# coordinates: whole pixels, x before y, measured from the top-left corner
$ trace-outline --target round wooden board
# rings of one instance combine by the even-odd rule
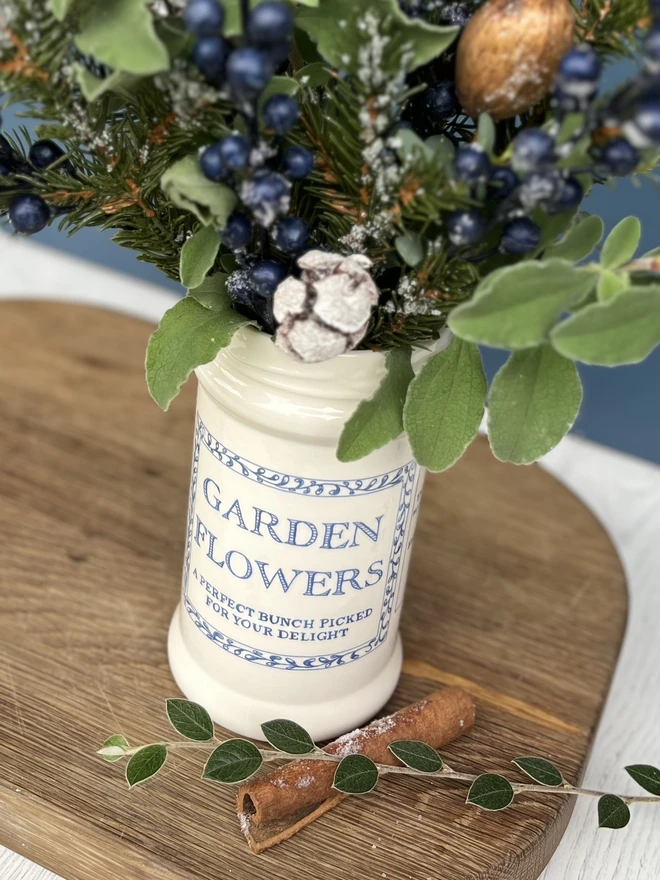
[[[153,783],[128,793],[120,766],[104,764],[93,754],[108,733],[122,732],[134,745],[170,737],[162,700],[176,693],[166,661],[166,631],[179,592],[194,411],[193,382],[165,415],[150,401],[143,379],[144,348],[151,329],[146,323],[98,309],[59,304],[5,302],[0,305],[0,547],[0,842],[72,880],[231,880],[342,880],[356,878],[398,880],[460,880],[537,877],[561,838],[573,805],[566,796],[520,797],[510,810],[489,815],[466,805],[463,786],[399,777],[383,780],[374,793],[347,801],[288,842],[259,857],[251,855],[237,825],[233,790],[199,780],[203,755],[180,753]],[[478,722],[473,732],[444,750],[452,767],[470,772],[499,771],[520,779],[510,759],[531,753],[554,759],[570,781],[581,776],[616,661],[626,619],[626,589],[621,567],[610,541],[588,509],[539,467],[518,468],[497,463],[481,439],[452,471],[428,479],[409,582],[404,625],[405,670],[389,709],[396,709],[444,683],[461,684],[478,700]]]

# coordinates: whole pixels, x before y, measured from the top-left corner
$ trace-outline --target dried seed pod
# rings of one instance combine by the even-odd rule
[[[573,45],[574,27],[574,14],[569,0],[489,0],[471,18],[460,39],[457,52],[456,83],[458,97],[466,113],[474,118],[486,111],[496,120],[512,117],[527,110],[544,97],[551,85],[561,58]]]

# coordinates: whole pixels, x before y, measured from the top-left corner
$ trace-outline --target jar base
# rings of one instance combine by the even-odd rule
[[[242,736],[264,740],[260,725],[267,720],[284,718],[295,721],[303,726],[316,742],[332,739],[361,725],[375,715],[387,701],[395,689],[400,675],[403,656],[401,638],[397,635],[395,648],[387,663],[373,680],[361,688],[338,699],[334,697],[326,701],[304,704],[255,699],[217,681],[191,655],[183,638],[181,628],[181,608],[177,607],[170,626],[168,640],[168,660],[174,680],[187,699],[199,703],[208,711],[215,723]]]

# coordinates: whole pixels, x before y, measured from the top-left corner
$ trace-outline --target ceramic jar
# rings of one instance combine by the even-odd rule
[[[275,718],[289,718],[303,725],[317,741],[332,737],[362,724],[382,707],[396,686],[403,660],[398,628],[424,472],[415,464],[405,435],[353,464],[339,463],[334,452],[344,423],[360,401],[374,392],[385,373],[385,355],[368,351],[353,352],[320,364],[300,364],[281,351],[267,335],[249,328],[239,331],[213,362],[196,370],[199,382],[188,526],[181,602],[173,617],[169,638],[169,659],[173,675],[185,696],[203,705],[217,723],[241,735],[260,738],[260,723]],[[413,364],[427,358],[430,352],[417,352]]]

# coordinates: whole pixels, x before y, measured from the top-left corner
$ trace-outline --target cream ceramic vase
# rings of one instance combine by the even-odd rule
[[[353,352],[320,364],[300,364],[278,349],[268,335],[244,328],[212,362],[196,370],[199,381],[188,526],[181,602],[173,617],[169,637],[169,659],[173,675],[186,697],[203,705],[217,723],[244,736],[261,737],[260,724],[267,720],[286,717],[303,725],[318,741],[335,736],[362,724],[383,706],[396,686],[402,663],[399,623],[424,471],[415,463],[405,435],[353,464],[338,462],[335,452],[342,426],[359,402],[374,392],[385,372],[385,356],[369,351]],[[417,366],[430,353],[418,352],[412,363]]]

